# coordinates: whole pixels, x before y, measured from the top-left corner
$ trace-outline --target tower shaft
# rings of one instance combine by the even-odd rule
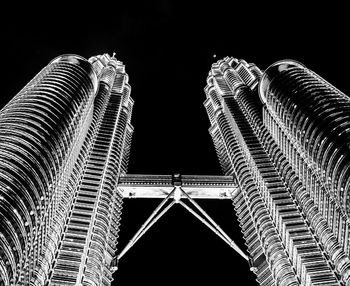
[[[132,132],[130,121],[133,102],[130,96],[130,88],[123,64],[106,54],[87,60],[77,55],[66,55],[56,58],[45,68],[5,106],[0,115],[1,127],[0,154],[1,158],[0,213],[2,219],[0,247],[1,256],[0,269],[0,285],[110,285],[112,280],[111,261],[115,255],[119,222],[121,210],[121,197],[116,188],[119,175],[126,172]]]
[[[328,222],[335,217],[325,215],[324,206],[329,204],[323,200],[315,202],[310,195],[310,189],[315,188],[305,177],[299,177],[301,170],[294,160],[295,156],[287,144],[287,140],[294,142],[292,136],[281,136],[283,129],[277,125],[284,120],[289,122],[289,127],[294,128],[292,119],[283,112],[278,100],[273,100],[274,111],[269,104],[277,93],[286,105],[290,104],[288,93],[285,89],[277,90],[287,83],[276,77],[270,67],[263,75],[254,65],[228,57],[214,64],[210,72],[205,90],[207,95],[205,104],[211,123],[210,130],[224,173],[235,175],[241,191],[234,200],[235,208],[251,258],[252,269],[256,272],[258,282],[262,285],[341,285],[349,282],[349,260],[346,245],[337,241],[338,229]],[[260,88],[264,93],[259,101],[258,88],[254,83],[261,77]],[[290,88],[296,90],[299,84],[291,81]],[[304,113],[303,109],[294,108],[295,113]],[[327,161],[323,161],[323,167],[329,169]],[[300,78],[300,85],[305,81]],[[264,101],[266,95],[269,99]],[[342,231],[343,237],[347,236]],[[319,207],[321,201],[323,206]]]

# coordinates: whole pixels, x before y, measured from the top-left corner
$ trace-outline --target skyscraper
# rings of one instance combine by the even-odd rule
[[[247,260],[260,285],[350,285],[349,187],[350,183],[349,98],[316,74],[297,62],[288,60],[275,63],[262,72],[256,65],[228,57],[213,64],[207,79],[205,107],[211,124],[210,131],[224,176],[160,175],[131,175],[126,173],[133,130],[130,122],[133,104],[124,65],[113,56],[106,54],[86,59],[76,55],[63,55],[53,60],[8,103],[0,112],[0,285],[111,285],[112,272],[116,270],[116,248],[123,197],[165,198],[117,258],[121,257],[171,206],[177,203],[189,211]],[[249,254],[245,254],[193,199],[195,198],[214,199],[219,198],[232,199]],[[193,208],[185,204],[185,199],[193,204]],[[168,200],[174,200],[162,210]]]
[[[241,60],[228,57],[213,64],[207,79],[205,106],[211,123],[210,132],[223,170],[226,175],[234,174],[240,191],[233,201],[250,257],[250,263],[260,285],[350,285],[349,234],[349,166],[349,130],[350,115],[348,107],[350,103],[349,98],[316,74],[297,62],[288,60],[275,63],[262,72],[254,65]]]
[[[0,253],[0,285],[110,285],[112,278],[110,270],[113,256],[115,252],[121,205],[121,197],[115,189],[118,176],[126,171],[132,130],[130,123],[133,101],[130,97],[130,88],[123,64],[107,54],[87,59],[75,55],[64,55],[53,60],[4,107],[0,114]]]

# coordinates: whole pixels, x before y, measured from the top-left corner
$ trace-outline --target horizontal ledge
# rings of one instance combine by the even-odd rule
[[[224,186],[235,187],[236,185],[232,176],[205,175],[179,175],[181,174],[173,175],[158,175],[128,174],[124,174],[119,177],[118,185],[160,185],[158,184],[171,186],[174,185],[179,185],[179,184],[183,186],[187,185],[196,186]]]
[[[232,199],[237,194],[238,188],[234,180],[233,176],[220,176],[198,175],[182,175],[178,174],[172,175],[153,175],[131,174],[121,175],[118,181],[118,189],[124,198],[164,198],[168,196],[175,187],[181,187],[184,192],[192,198],[199,199]],[[183,193],[182,197],[186,197]]]
[[[130,186],[118,186],[118,191],[122,194],[124,198],[164,198],[168,196],[174,187],[155,187],[148,187],[136,186],[138,187]],[[234,198],[238,191],[238,188],[219,188],[211,187],[207,188],[203,187],[201,188],[181,187],[183,191],[187,193],[191,198],[196,199],[230,199]],[[186,196],[182,194],[181,198],[186,198]]]

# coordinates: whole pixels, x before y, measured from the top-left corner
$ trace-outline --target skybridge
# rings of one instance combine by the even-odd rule
[[[120,177],[118,183],[118,190],[125,199],[163,199],[160,203],[144,223],[125,247],[115,259],[113,270],[117,270],[117,265],[119,261],[138,240],[175,204],[180,205],[210,229],[246,260],[249,261],[248,257],[236,244],[207,213],[196,201],[198,199],[232,199],[237,195],[239,189],[232,176],[183,175],[179,174],[169,175],[152,175],[128,174]]]

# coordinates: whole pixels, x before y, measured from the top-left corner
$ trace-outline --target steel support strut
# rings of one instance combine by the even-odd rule
[[[192,197],[183,190],[180,184],[175,184],[172,190],[162,201],[152,213],[120,253],[112,262],[112,270],[116,270],[118,261],[122,258],[149,229],[175,204],[179,204],[183,207],[198,219],[224,241],[241,256],[248,261],[249,259],[248,257],[236,244],[220,227],[198,204]],[[195,209],[192,208],[185,203],[180,199],[183,197],[187,198],[191,202]],[[171,197],[174,200],[164,208],[163,208],[167,202]],[[194,210],[197,209],[197,212]]]
[[[249,259],[248,257],[236,244],[221,228],[192,198],[184,191],[180,188],[179,188],[182,192],[196,208],[204,217],[202,217],[193,210],[182,201],[179,201],[180,204],[203,223],[216,234],[222,239],[232,248],[246,260],[248,261]]]
[[[146,221],[137,232],[121,252],[117,257],[117,261],[118,260],[140,239],[149,229],[155,223],[174,205],[175,201],[172,202],[165,208],[159,213],[161,209],[166,203],[174,193],[176,188],[174,188],[169,194],[157,207],[152,213]]]

